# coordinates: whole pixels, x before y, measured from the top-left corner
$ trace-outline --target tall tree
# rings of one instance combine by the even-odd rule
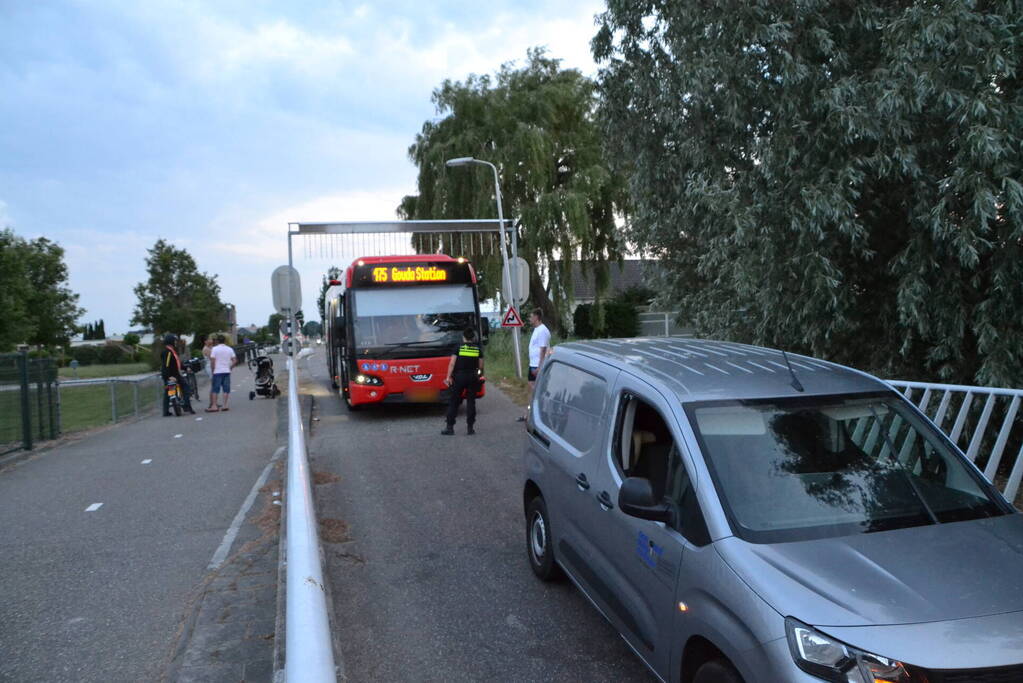
[[[548,57],[542,49],[532,49],[524,66],[505,64],[494,77],[471,75],[463,82],[446,81],[432,93],[439,119],[426,122],[408,153],[418,168],[418,195],[404,198],[397,212],[406,219],[496,218],[493,174],[487,167],[446,169],[445,161],[453,157],[472,156],[495,163],[499,170],[505,217],[520,218],[519,253],[531,265],[530,300],[561,326],[571,285],[570,259],[596,263],[596,279],[602,291],[608,283],[607,262],[621,258],[623,247],[616,226],[616,217],[621,217],[626,196],[625,183],[605,163],[600,132],[594,117],[596,95],[594,83],[576,70],[561,69],[559,60]]]
[[[225,306],[219,297],[220,287],[215,276],[199,272],[193,257],[185,249],[179,249],[160,238],[148,252],[150,256],[146,260],[148,279],[145,283],[140,283],[133,289],[138,299],[131,324],[144,324],[159,334],[169,332],[180,334],[185,333],[204,334],[224,328],[225,322]]]
[[[37,345],[65,344],[76,329],[76,321],[84,311],[77,305],[79,297],[67,287],[68,274],[62,247],[46,238],[39,238],[29,241],[19,237],[10,229],[0,230],[0,346],[0,350],[7,350],[22,342]]]
[[[1018,386],[1023,382],[1023,155],[1023,33],[1018,0],[924,2],[909,0],[730,2],[682,3],[654,0],[643,3],[610,3],[592,46],[599,63],[605,128],[618,159],[629,160],[634,208],[631,238],[669,263],[668,292],[703,333],[800,349],[884,373]]]
[[[331,285],[330,282],[339,279],[342,274],[341,268],[332,265],[322,279],[320,293],[317,300],[317,309],[319,313],[321,321],[326,321],[325,302],[325,297],[327,290]]]

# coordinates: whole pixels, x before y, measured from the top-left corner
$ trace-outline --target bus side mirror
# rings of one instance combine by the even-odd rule
[[[480,319],[481,339],[483,343],[487,343],[489,341],[490,331],[490,320],[486,317],[481,317]]]

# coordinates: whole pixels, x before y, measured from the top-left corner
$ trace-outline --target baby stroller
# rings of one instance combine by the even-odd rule
[[[255,390],[249,393],[250,400],[254,399],[256,395],[264,396],[270,398],[275,398],[280,394],[280,390],[275,383],[273,369],[273,361],[269,356],[263,355],[248,360],[248,368],[255,373]]]

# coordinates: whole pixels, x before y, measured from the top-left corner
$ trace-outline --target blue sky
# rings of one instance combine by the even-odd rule
[[[191,251],[202,270],[219,275],[224,300],[236,304],[240,323],[264,324],[270,312],[269,275],[286,258],[287,221],[390,220],[401,197],[415,191],[415,170],[405,152],[424,121],[436,115],[429,94],[444,79],[494,71],[502,62],[524,59],[527,47],[543,45],[566,66],[595,73],[588,46],[601,0],[568,0],[561,2],[276,2],[226,0],[215,2],[57,2],[9,0],[0,4],[0,222],[25,237],[47,236],[66,247],[72,289],[80,293],[86,321],[104,318],[108,334],[126,331],[135,300],[132,287],[145,278],[145,251],[161,236]],[[332,260],[298,249],[307,312],[312,311],[321,274]]]

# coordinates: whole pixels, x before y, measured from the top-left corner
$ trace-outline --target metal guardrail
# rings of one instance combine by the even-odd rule
[[[639,336],[682,336],[689,337],[693,336],[693,330],[681,326],[676,323],[678,311],[667,311],[663,312],[653,311],[640,311],[638,316],[639,328]]]
[[[929,383],[889,379],[888,384],[898,389],[938,426],[958,447],[963,448],[967,457],[981,468],[985,477],[997,487],[1011,503],[1018,497],[1023,476],[1023,422],[1016,419],[1019,411],[1023,390]],[[1014,459],[1003,459],[1009,443],[1019,446]],[[932,410],[930,405],[938,394],[940,398]],[[957,416],[948,426],[948,420],[953,413]],[[998,423],[997,432],[989,428]]]
[[[294,683],[319,683],[337,681],[328,614],[327,597],[323,577],[314,501],[298,393],[297,364],[294,358],[288,358],[288,421],[289,427],[286,501],[286,551],[285,680]]]

